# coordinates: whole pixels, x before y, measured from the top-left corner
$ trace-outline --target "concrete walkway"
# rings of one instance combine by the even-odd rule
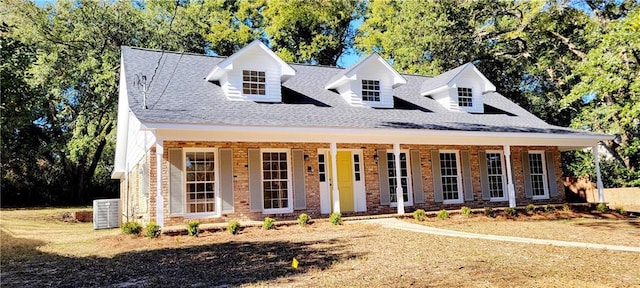
[[[468,238],[499,241],[503,241],[520,243],[544,245],[550,245],[566,247],[573,247],[597,249],[630,252],[640,253],[640,247],[600,244],[554,240],[528,238],[496,235],[480,234],[436,228],[418,224],[415,224],[393,218],[381,218],[379,219],[374,219],[350,221],[352,223],[357,223],[378,224],[385,228],[397,229],[421,233],[454,237]]]

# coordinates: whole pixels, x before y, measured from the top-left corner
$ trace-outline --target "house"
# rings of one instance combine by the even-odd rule
[[[177,225],[189,219],[213,222],[235,219],[290,218],[304,212],[316,217],[336,212],[348,215],[410,212],[416,209],[457,209],[461,207],[509,206],[565,202],[559,156],[561,151],[591,147],[610,136],[549,125],[498,93],[495,87],[471,62],[434,77],[400,74],[376,53],[347,69],[286,63],[261,42],[255,41],[227,58],[126,47],[122,47],[116,152],[112,178],[120,179],[123,219],[145,221],[155,220],[161,225]]]

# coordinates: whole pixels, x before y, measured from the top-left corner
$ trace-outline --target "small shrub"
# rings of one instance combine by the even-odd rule
[[[232,234],[235,235],[239,233],[240,224],[238,221],[234,220],[231,221],[230,220],[227,226],[227,231]]]
[[[487,217],[491,217],[491,218],[495,217],[495,211],[491,208],[493,207],[485,207],[484,210],[484,215]]]
[[[188,235],[190,236],[197,237],[199,233],[199,228],[200,222],[197,220],[191,220],[187,223],[187,227]]]
[[[161,233],[161,229],[159,225],[154,221],[150,221],[146,227],[146,237],[151,238],[157,238],[159,237]]]
[[[618,214],[625,215],[626,213],[626,209],[625,211],[624,207],[620,206],[617,206],[616,205],[615,210]]]
[[[445,209],[441,209],[443,210],[438,211],[436,215],[438,219],[444,220],[448,218],[449,218],[449,214]]]
[[[571,206],[567,203],[565,203],[564,205],[563,203],[562,211],[565,212],[572,212],[572,210]]]
[[[332,213],[329,218],[330,222],[334,225],[340,225],[341,223],[341,214],[339,213]]]
[[[462,208],[461,206],[461,210],[460,212],[462,216],[466,217],[470,217],[472,213],[471,209],[469,207],[463,206]]]
[[[308,214],[304,213],[303,213],[299,215],[297,219],[298,224],[302,227],[304,227],[310,223],[311,218]]]
[[[525,211],[529,214],[533,213],[534,211],[535,213],[535,205],[531,204],[529,204],[525,207]]]
[[[504,210],[505,214],[510,217],[517,217],[517,210],[515,208],[509,207]]]
[[[602,213],[606,212],[608,209],[608,208],[605,203],[600,203],[596,206],[596,210]]]
[[[550,213],[552,213],[556,211],[556,210],[555,206],[551,205],[552,204],[549,204],[545,205],[545,212]]]
[[[413,218],[418,221],[423,221],[425,219],[426,215],[426,214],[425,210],[421,209],[417,209],[417,210],[413,212]]]
[[[142,227],[138,222],[132,221],[127,221],[121,226],[121,230],[124,234],[137,235],[142,231]]]
[[[265,216],[264,221],[262,226],[264,230],[269,230],[274,228],[275,226],[276,220],[272,218],[268,217],[266,217]]]

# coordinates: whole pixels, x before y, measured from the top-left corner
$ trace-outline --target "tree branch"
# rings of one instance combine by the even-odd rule
[[[586,55],[587,54],[582,51],[575,45],[566,37],[554,31],[546,31],[550,34],[559,40],[568,47],[569,50],[577,56],[583,61],[585,61],[587,57]]]

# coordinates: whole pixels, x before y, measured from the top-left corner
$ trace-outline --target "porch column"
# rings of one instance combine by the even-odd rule
[[[401,169],[400,148],[400,144],[393,144],[394,150],[395,165],[396,183],[397,213],[400,215],[405,214],[404,206],[403,191],[404,193],[401,183]]]
[[[337,161],[337,144],[334,142],[330,143],[331,164],[332,172],[331,170],[332,175],[331,179],[333,180],[331,184],[332,188],[333,202],[333,213],[340,213],[340,201],[338,185]]]
[[[163,185],[162,181],[163,175],[162,167],[163,149],[163,139],[159,138],[156,138],[156,191],[156,222],[160,227],[164,227],[164,215],[163,211],[164,203],[162,195],[162,189]]]
[[[603,187],[603,184],[601,176],[600,165],[599,163],[600,161],[599,157],[598,144],[597,144],[592,147],[592,153],[594,157],[596,173],[597,181],[597,187],[598,193],[599,199],[598,197],[598,202],[601,203],[605,202]]]
[[[510,145],[504,145],[503,148],[505,158],[507,177],[507,188],[509,203],[509,207],[513,208],[516,207],[515,185],[514,184],[512,172],[511,161],[511,156]]]

